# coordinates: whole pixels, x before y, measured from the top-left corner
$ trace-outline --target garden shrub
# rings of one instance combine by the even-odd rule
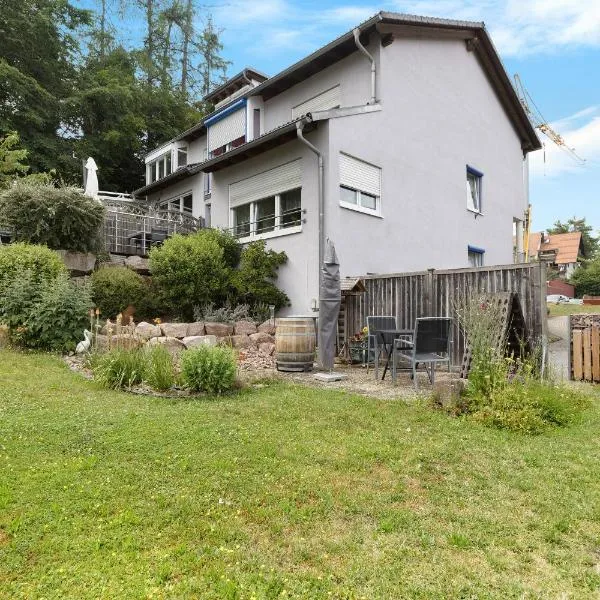
[[[144,302],[147,295],[148,287],[143,277],[128,267],[119,267],[103,266],[91,275],[92,297],[95,304],[100,310],[103,317],[108,318],[114,318],[131,304],[137,308]]]
[[[175,383],[175,374],[173,357],[169,351],[163,346],[146,347],[147,358],[145,368],[144,381],[152,388],[159,391],[165,391],[170,389]]]
[[[209,228],[202,230],[201,235],[216,242],[223,250],[223,258],[227,267],[234,270],[239,264],[242,251],[242,246],[237,240],[233,234],[225,230],[214,228]]]
[[[66,273],[62,273],[53,279],[41,283],[30,271],[26,271],[23,276],[4,289],[0,297],[0,320],[8,325],[11,337],[16,342],[28,348],[56,351],[69,351],[74,349],[77,343],[83,339],[83,333],[89,321],[89,311],[92,305],[89,287],[85,284],[78,284],[70,280]]]
[[[217,347],[201,346],[183,351],[181,359],[182,379],[187,388],[193,391],[200,391],[212,394],[220,394],[234,387],[236,372],[236,358],[232,349],[225,347]]]
[[[216,308],[214,303],[210,302],[202,305],[194,307],[194,320],[208,322],[233,323],[237,321],[249,319],[251,317],[250,308],[248,304],[234,305],[227,301],[221,308]]]
[[[266,249],[266,244],[264,240],[260,240],[249,243],[242,252],[238,269],[233,274],[233,284],[236,290],[238,302],[245,303],[254,306],[263,304],[274,305],[277,310],[289,304],[289,297],[275,285],[274,281],[277,277],[277,271],[279,267],[287,262],[287,255],[283,252],[277,252]]]
[[[153,248],[149,255],[151,272],[166,308],[186,320],[193,318],[194,306],[210,302],[225,297],[229,280],[229,270],[224,259],[224,251],[212,234],[207,234],[207,229],[191,235],[175,235],[164,242],[162,246]]]
[[[76,188],[66,187],[57,187],[32,181],[18,181],[0,193],[0,221],[11,229],[16,240],[37,244],[46,244],[49,248],[80,252],[96,251],[102,248],[99,233],[104,217],[104,208],[99,202],[87,197]]]
[[[26,272],[30,272],[33,279],[38,281],[41,287],[47,281],[55,279],[58,275],[67,273],[66,267],[57,253],[44,246],[22,243],[15,243],[7,245],[0,245],[0,293],[5,286],[10,286],[12,282],[21,279]]]
[[[142,382],[148,370],[148,353],[142,348],[134,349],[115,349],[95,356],[90,360],[95,379],[102,385],[112,389],[129,388]]]
[[[535,351],[526,356],[506,357],[506,341],[503,331],[504,318],[500,304],[490,302],[485,295],[468,297],[456,312],[471,349],[472,360],[466,388],[459,400],[446,407],[450,412],[457,413],[459,409],[484,424],[530,434],[537,434],[552,426],[564,426],[574,422],[583,409],[588,405],[588,400],[582,393],[540,378],[540,356]]]

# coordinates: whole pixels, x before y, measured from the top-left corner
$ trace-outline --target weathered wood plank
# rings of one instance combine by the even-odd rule
[[[591,328],[589,327],[583,330],[583,346],[584,366],[583,364],[584,372],[584,377],[586,381],[592,381],[592,343]]]
[[[592,380],[595,382],[600,382],[600,327],[596,326],[593,326],[591,335],[592,341]]]
[[[582,345],[583,339],[583,332],[580,330],[574,330],[572,337],[572,349],[573,379],[579,381],[583,379],[583,349]]]

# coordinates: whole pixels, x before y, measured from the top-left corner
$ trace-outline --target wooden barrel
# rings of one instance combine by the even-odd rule
[[[312,371],[315,356],[316,337],[313,317],[292,316],[277,319],[275,339],[277,371]]]

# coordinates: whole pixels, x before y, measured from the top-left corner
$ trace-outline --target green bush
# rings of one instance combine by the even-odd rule
[[[148,290],[148,286],[143,277],[127,267],[119,267],[103,266],[91,275],[92,296],[95,306],[99,308],[104,318],[114,318],[131,304],[138,309],[145,301]]]
[[[236,358],[234,353],[230,348],[201,346],[200,347],[187,350],[182,353],[181,365],[183,382],[191,391],[200,391],[212,394],[220,394],[232,388],[235,382],[236,370]]]
[[[102,246],[99,233],[104,217],[104,207],[98,202],[85,196],[77,188],[60,187],[28,181],[19,181],[0,193],[0,222],[9,227],[17,240],[46,245],[50,248],[84,252],[100,250]]]
[[[600,257],[596,259],[584,262],[584,264],[576,269],[569,281],[574,286],[577,297],[581,297],[585,295],[600,296]]]
[[[5,287],[11,286],[14,281],[21,279],[26,272],[30,272],[33,279],[39,282],[40,286],[62,274],[67,274],[67,269],[63,262],[56,252],[44,246],[22,243],[15,243],[0,246],[0,294]]]
[[[92,358],[91,364],[95,379],[102,385],[112,389],[129,388],[142,382],[148,370],[148,353],[143,349],[115,349],[102,354],[97,355]]]
[[[146,347],[147,359],[145,369],[144,381],[151,387],[156,390],[163,391],[169,390],[175,383],[175,374],[173,358],[170,352],[163,346]]]
[[[83,339],[83,332],[89,322],[89,311],[92,305],[89,287],[84,284],[77,284],[70,280],[66,274],[62,273],[52,280],[45,281],[41,286],[39,281],[30,271],[26,271],[23,276],[4,289],[0,297],[0,320],[8,325],[12,340],[28,348],[56,351],[69,351],[74,349],[77,343]]]
[[[287,262],[287,255],[283,252],[276,252],[272,250],[266,250],[266,245],[264,240],[248,243],[242,252],[238,269],[232,274],[232,282],[236,290],[238,303],[244,303],[251,306],[274,305],[276,310],[289,305],[289,297],[275,285],[274,281],[277,277],[277,271],[279,267]]]
[[[157,286],[166,309],[186,320],[193,318],[194,306],[204,304],[225,297],[229,280],[229,270],[224,259],[224,251],[208,229],[188,236],[176,235],[165,241],[162,246],[153,248],[150,252],[150,267],[154,282]]]

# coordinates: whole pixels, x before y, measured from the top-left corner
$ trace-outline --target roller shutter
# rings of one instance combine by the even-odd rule
[[[210,152],[245,135],[246,129],[246,111],[244,106],[238,110],[232,113],[208,127],[208,139],[209,143],[208,148]]]
[[[229,185],[230,206],[231,208],[250,202],[275,195],[291,189],[301,187],[301,161],[299,159],[280,166]]]
[[[379,197],[381,196],[381,169],[375,166],[340,152],[339,164],[340,170],[340,185],[341,185]]]
[[[341,104],[340,86],[339,85],[324,92],[319,95],[304,102],[296,106],[292,110],[292,119],[295,119],[310,112],[326,110],[339,107]]]

